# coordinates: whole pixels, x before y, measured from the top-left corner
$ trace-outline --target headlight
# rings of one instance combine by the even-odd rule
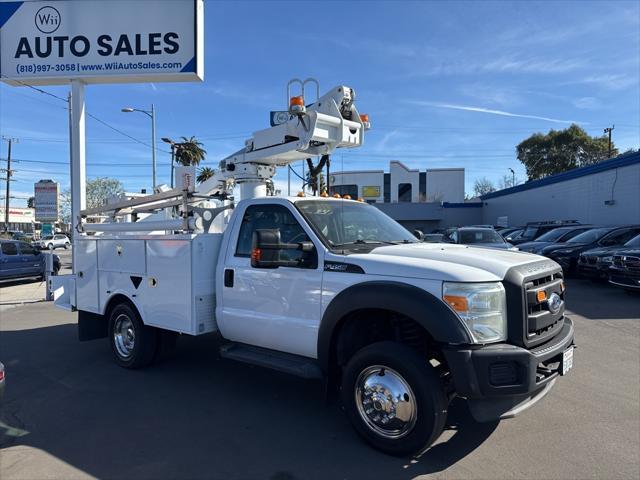
[[[503,286],[500,282],[482,283],[465,283],[443,282],[443,299],[457,314],[469,329],[474,343],[486,343],[506,340],[507,330],[506,294]]]
[[[613,259],[613,256],[604,256],[606,257],[601,257],[597,259],[597,262],[600,263],[612,263]]]

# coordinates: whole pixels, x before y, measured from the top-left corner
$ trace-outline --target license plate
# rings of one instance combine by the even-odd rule
[[[565,375],[573,366],[573,350],[574,350],[573,346],[563,352],[563,359],[562,364],[561,375]]]

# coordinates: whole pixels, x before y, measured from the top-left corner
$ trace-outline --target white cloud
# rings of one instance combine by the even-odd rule
[[[567,124],[576,123],[580,123],[584,125],[589,124],[586,122],[582,122],[575,120],[566,120],[527,114],[521,114],[504,111],[472,106],[467,106],[425,101],[414,100],[409,102],[414,105],[430,107],[441,108],[465,111],[497,115],[510,117],[525,118],[546,121],[554,123],[562,123]]]
[[[594,97],[583,97],[572,100],[572,104],[577,108],[584,109],[590,109],[590,110],[599,108],[601,105],[600,101]]]

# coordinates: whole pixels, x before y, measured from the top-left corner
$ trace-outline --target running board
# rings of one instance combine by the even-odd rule
[[[297,355],[277,351],[259,347],[235,343],[231,343],[221,346],[220,351],[221,357],[275,370],[309,379],[323,378],[322,372],[316,362],[312,359]]]

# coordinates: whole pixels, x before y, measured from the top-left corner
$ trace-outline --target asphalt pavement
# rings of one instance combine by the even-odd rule
[[[568,285],[567,301],[576,324],[577,345],[572,372],[557,382],[553,391],[533,408],[516,418],[499,423],[475,424],[462,401],[453,401],[446,430],[435,446],[416,458],[394,458],[373,450],[359,439],[336,403],[324,403],[321,384],[218,358],[216,337],[181,338],[176,358],[136,372],[116,367],[106,340],[78,343],[74,314],[61,311],[46,303],[29,304],[0,312],[0,359],[7,367],[7,388],[0,416],[0,475],[1,479],[148,478],[268,479],[273,480],[314,479],[511,478],[640,479],[640,298],[610,287],[573,279]]]

